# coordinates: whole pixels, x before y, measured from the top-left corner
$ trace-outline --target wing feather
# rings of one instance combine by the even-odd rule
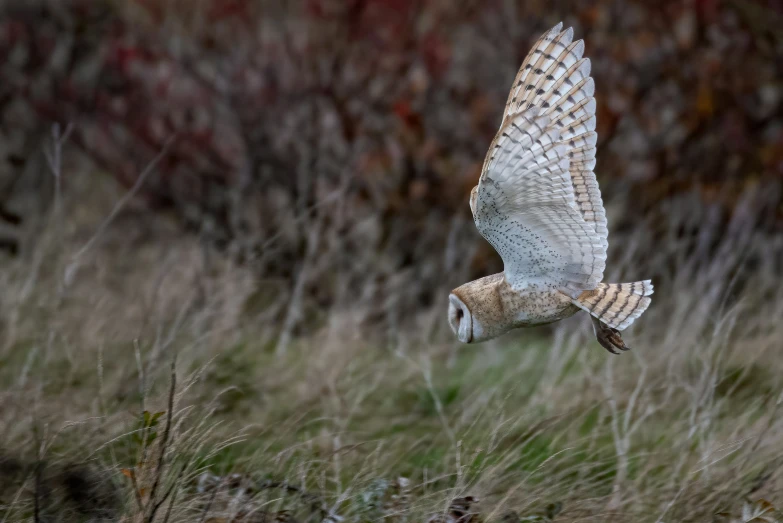
[[[581,40],[573,42],[573,29],[562,31],[559,23],[536,42],[520,68],[508,96],[502,124],[487,154],[479,183],[471,197],[471,206],[478,229],[495,248],[504,260],[506,278],[515,289],[558,289],[575,297],[584,290],[593,289],[602,280],[606,257],[607,237],[606,219],[599,188],[593,172],[597,140],[594,89],[589,58],[583,58],[584,44]]]
[[[498,134],[485,161],[485,167],[478,187],[474,215],[478,229],[503,258],[506,279],[516,290],[561,290],[575,297],[585,290],[594,288],[601,280],[606,259],[605,248],[593,229],[579,213],[569,170],[570,162],[567,156],[567,148],[560,139],[560,130],[551,126],[549,117],[539,117],[537,107],[513,117]]]
[[[523,88],[528,76],[535,68],[534,63],[541,58],[544,50],[547,49],[551,41],[560,34],[562,26],[562,21],[539,38],[521,65],[510,90],[506,105],[503,122],[503,124],[508,116],[515,114],[515,110],[518,106],[518,101],[520,97],[520,91],[524,97]]]

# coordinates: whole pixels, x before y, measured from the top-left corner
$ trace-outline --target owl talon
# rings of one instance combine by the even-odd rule
[[[591,317],[593,324],[595,334],[600,345],[613,354],[620,354],[616,349],[624,352],[631,349],[624,342],[618,330],[610,327],[594,317]]]

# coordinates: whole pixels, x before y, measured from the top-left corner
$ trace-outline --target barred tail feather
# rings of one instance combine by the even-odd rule
[[[600,283],[594,290],[584,291],[579,297],[574,300],[574,304],[586,311],[610,327],[621,331],[627,327],[647,309],[651,301],[649,295],[653,294],[653,286],[650,279],[633,283],[611,284]]]

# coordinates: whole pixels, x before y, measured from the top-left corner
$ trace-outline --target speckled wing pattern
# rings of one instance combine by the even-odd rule
[[[573,30],[562,31],[559,24],[539,39],[523,63],[510,92],[501,126],[487,154],[472,207],[477,228],[502,257],[507,281],[516,290],[560,290],[575,298],[584,290],[594,289],[602,279],[606,261],[607,233],[605,213],[594,172],[596,142],[594,84],[590,76],[590,61],[582,56],[585,47],[582,41],[573,42]]]

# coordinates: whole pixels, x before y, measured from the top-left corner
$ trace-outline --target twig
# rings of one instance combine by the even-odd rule
[[[135,471],[132,467],[131,469],[128,469],[129,475],[134,493],[138,509],[141,512],[143,512],[143,502],[141,498],[141,495],[136,478]]]
[[[157,504],[156,510],[165,503],[167,499],[171,496],[171,501],[168,506],[164,520],[164,523],[168,522],[176,499],[176,489],[184,473],[187,463],[183,463],[175,480],[161,499]]]
[[[163,523],[168,523],[169,520],[176,500],[176,491],[175,491],[170,504],[169,505],[166,512]]]
[[[147,519],[148,523],[152,523],[155,515],[160,506],[155,500],[157,490],[159,486],[163,471],[164,462],[170,433],[173,414],[175,389],[176,389],[176,358],[172,361],[171,368],[171,377],[168,404],[167,418],[165,430],[161,441],[156,472],[156,477],[150,492],[150,510]]]

